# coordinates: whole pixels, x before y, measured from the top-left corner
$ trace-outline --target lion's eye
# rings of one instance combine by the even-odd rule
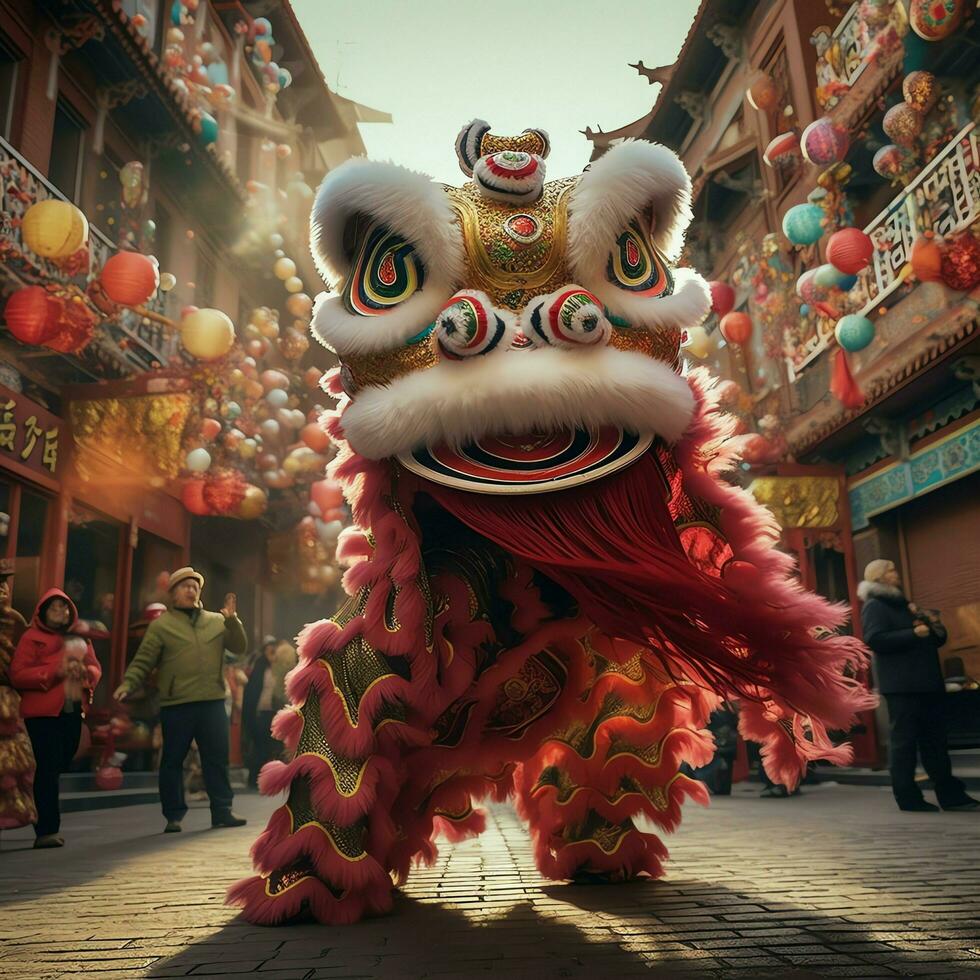
[[[673,290],[673,280],[668,266],[635,220],[617,239],[615,248],[610,254],[607,266],[607,277],[610,282],[625,290],[649,297],[657,297],[671,294]]]
[[[351,313],[367,316],[375,316],[387,313],[406,300],[424,286],[424,267],[416,254],[414,245],[398,234],[390,231],[386,226],[375,224],[368,229],[358,248],[344,292],[345,305]]]

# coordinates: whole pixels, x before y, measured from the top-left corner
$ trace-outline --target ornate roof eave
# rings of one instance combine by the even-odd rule
[[[974,336],[980,323],[980,289],[966,297],[939,322],[928,323],[928,343],[900,363],[864,379],[859,378],[866,395],[866,402],[858,409],[843,409],[835,402],[835,410],[818,421],[805,422],[805,416],[798,421],[796,431],[790,427],[786,433],[791,452],[798,457],[812,451],[820,444],[860,416],[874,408],[932,364],[945,359]]]
[[[176,84],[173,76],[166,70],[148,42],[133,25],[131,20],[122,8],[122,0],[90,0],[93,6],[99,10],[107,27],[125,49],[139,72],[150,85],[152,91],[165,106],[174,120],[175,125],[186,134],[186,141],[205,162],[229,193],[243,203],[247,200],[246,191],[234,172],[217,154],[212,146],[202,145],[194,129],[195,117]]]

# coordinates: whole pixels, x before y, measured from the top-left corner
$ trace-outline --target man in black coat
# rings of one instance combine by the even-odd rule
[[[878,689],[887,702],[890,727],[889,764],[894,794],[900,810],[936,813],[940,808],[925,801],[915,779],[917,752],[932,783],[941,809],[955,811],[980,809],[980,803],[966,795],[964,784],[953,776],[946,743],[945,718],[945,687],[939,664],[938,649],[946,642],[947,634],[937,615],[921,611],[902,593],[900,577],[893,563],[882,558],[868,563],[857,593],[863,603],[861,615],[864,640],[874,653],[874,672]]]

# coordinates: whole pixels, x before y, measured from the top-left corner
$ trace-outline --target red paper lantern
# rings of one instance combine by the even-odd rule
[[[319,508],[322,513],[341,506],[343,502],[343,494],[339,485],[332,480],[326,479],[312,483],[310,491],[312,500]]]
[[[942,278],[946,285],[955,290],[962,291],[970,291],[980,284],[980,243],[971,233],[966,233],[947,245],[941,261]]]
[[[874,245],[870,237],[859,228],[850,227],[839,230],[828,239],[826,254],[828,262],[841,272],[850,275],[858,273],[868,265],[874,252]]]
[[[746,344],[751,337],[753,330],[753,324],[750,316],[743,312],[730,312],[723,317],[720,324],[721,332],[727,342],[739,345]]]
[[[239,472],[235,470],[225,470],[217,474],[209,477],[204,483],[202,495],[205,504],[211,513],[222,515],[231,515],[237,513],[242,502],[248,485]]]
[[[709,285],[712,312],[722,318],[733,309],[736,297],[735,291],[731,285],[722,281],[711,281]]]
[[[110,257],[105,264],[99,277],[104,290],[111,300],[121,305],[130,306],[138,306],[146,301],[157,290],[159,283],[159,271],[155,260],[141,253],[121,251]]]
[[[43,287],[35,285],[19,289],[10,296],[6,304],[4,313],[7,326],[11,334],[22,343],[38,346],[53,335],[56,329],[56,322],[53,317],[49,295]]]
[[[922,282],[940,281],[942,277],[942,250],[932,237],[919,236],[913,244],[911,252],[910,261],[915,276]]]
[[[204,480],[200,479],[186,480],[181,489],[181,501],[188,512],[198,516],[206,516],[211,512],[204,498]]]

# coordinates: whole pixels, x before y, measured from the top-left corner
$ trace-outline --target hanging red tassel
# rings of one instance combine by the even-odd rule
[[[830,386],[830,390],[834,397],[847,409],[856,409],[863,406],[866,399],[851,372],[846,353],[842,348],[838,348],[835,355]]]

